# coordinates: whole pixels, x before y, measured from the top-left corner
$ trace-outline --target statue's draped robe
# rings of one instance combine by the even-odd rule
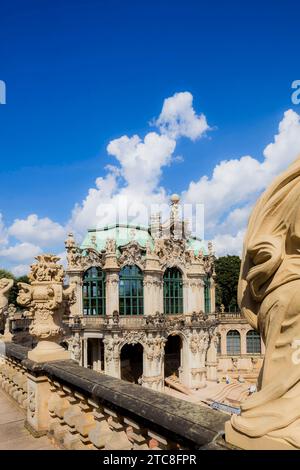
[[[266,347],[265,357],[258,384],[258,392],[249,397],[242,405],[242,415],[232,417],[232,424],[235,429],[251,437],[259,437],[265,435],[283,439],[300,449],[300,156],[283,175],[279,176],[259,199],[251,215],[245,239],[238,293],[241,310],[251,325],[260,332]]]

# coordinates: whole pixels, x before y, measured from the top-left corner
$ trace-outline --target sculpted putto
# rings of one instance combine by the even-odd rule
[[[13,285],[13,279],[2,278],[1,280],[0,278],[0,316],[4,313],[7,308],[8,304],[8,296],[9,292]]]
[[[261,442],[275,441],[275,448],[300,448],[300,365],[299,356],[300,334],[300,156],[282,175],[278,177],[259,199],[251,215],[244,243],[244,248],[238,292],[241,310],[253,328],[260,332],[266,346],[265,357],[258,384],[258,392],[250,396],[241,406],[241,415],[232,417],[231,424],[233,429],[250,442],[255,438]]]
[[[0,280],[0,324],[3,324],[5,315],[7,315],[8,305],[8,296],[9,292],[13,285],[13,279],[3,278],[1,279]]]

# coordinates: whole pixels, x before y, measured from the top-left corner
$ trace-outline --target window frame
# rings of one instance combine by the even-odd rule
[[[106,314],[106,274],[101,268],[96,266],[92,266],[84,272],[83,276],[82,293],[82,308],[84,316],[102,316]],[[87,295],[85,295],[85,290],[87,291]],[[95,313],[92,313],[94,309]]]
[[[241,336],[239,331],[237,330],[229,330],[226,335],[226,351],[227,355],[232,356],[240,355],[241,353]],[[237,344],[235,344],[234,340],[238,340],[238,347],[237,349]],[[233,334],[233,333],[237,333],[238,334]]]
[[[140,316],[144,314],[144,306],[143,277],[144,279],[143,272],[137,265],[126,265],[119,271],[119,312],[120,316]]]
[[[163,294],[164,310],[164,314],[170,315],[183,314],[183,285],[182,272],[176,267],[172,267],[165,270],[163,277]]]
[[[247,354],[261,354],[261,339],[259,334],[254,330],[249,330],[246,334],[246,348]],[[258,348],[255,346],[259,346]]]

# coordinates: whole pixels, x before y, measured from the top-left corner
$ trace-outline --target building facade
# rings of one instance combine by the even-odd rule
[[[234,379],[241,377],[247,381],[252,382],[256,382],[261,368],[264,356],[265,348],[264,344],[260,336],[248,323],[246,319],[242,317],[240,312],[225,312],[223,307],[218,315],[218,333],[219,339],[217,347],[218,356],[218,376],[221,380],[225,376],[229,376]]]
[[[179,218],[179,198],[174,194],[171,199],[170,217],[163,224],[160,215],[152,217],[149,227],[132,226],[119,224],[89,231],[81,246],[77,245],[72,234],[67,237],[66,244],[69,283],[75,285],[76,300],[70,307],[68,346],[74,359],[83,366],[157,390],[163,390],[167,377],[173,377],[178,383],[193,389],[204,388],[208,380],[217,381],[217,318],[215,312],[215,284],[214,257],[211,244],[206,247],[202,241],[190,235],[187,223]]]

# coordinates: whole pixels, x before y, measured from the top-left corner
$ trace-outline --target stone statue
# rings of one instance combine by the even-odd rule
[[[37,262],[31,266],[31,271],[29,277],[31,284],[22,283],[18,283],[19,293],[17,300],[19,304],[29,309],[30,315],[33,319],[30,326],[30,334],[38,340],[38,344],[33,350],[28,352],[28,358],[38,362],[54,360],[70,359],[70,353],[66,351],[59,344],[63,334],[62,321],[62,317],[66,309],[66,304],[74,300],[74,292],[75,284],[67,288],[63,287],[64,272],[63,267],[57,263],[60,257],[49,254],[36,256]]]
[[[2,316],[5,312],[7,308],[8,304],[8,296],[9,292],[13,285],[13,279],[1,278],[0,281],[0,316]]]
[[[254,393],[241,404],[241,416],[232,416],[230,424],[226,423],[226,439],[233,444],[244,449],[300,449],[300,322],[300,156],[282,175],[277,178],[259,199],[251,214],[245,239],[238,291],[238,300],[242,313],[253,328],[260,332],[266,347],[265,357],[257,385],[257,393]]]
[[[1,278],[0,281],[0,325],[4,325],[3,324],[5,320],[5,315],[7,318],[8,300],[8,296],[9,292],[12,287],[14,282],[13,279],[3,278]],[[6,326],[8,320],[6,319],[5,326]]]

